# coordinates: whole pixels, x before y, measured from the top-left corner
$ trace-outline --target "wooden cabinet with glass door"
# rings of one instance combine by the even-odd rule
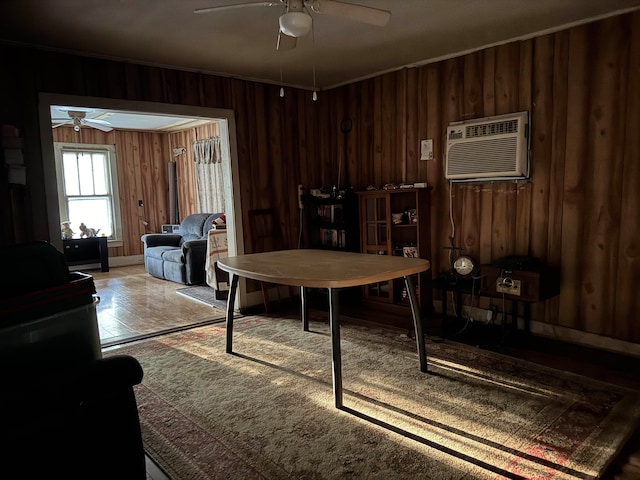
[[[361,251],[368,254],[411,256],[427,259],[431,257],[430,232],[430,188],[407,189],[381,190],[358,192],[359,202]],[[397,279],[364,286],[363,304],[393,313],[405,313],[409,307],[408,297],[403,279]],[[420,308],[424,315],[432,309],[431,270],[414,277]]]

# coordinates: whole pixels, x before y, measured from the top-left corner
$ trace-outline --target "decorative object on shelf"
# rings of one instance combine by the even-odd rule
[[[392,213],[392,222],[394,225],[398,225],[404,223],[403,220],[403,213]]]
[[[417,246],[404,246],[403,249],[403,257],[414,258],[418,258]]]
[[[65,221],[61,223],[61,235],[63,240],[69,239],[73,238],[73,236],[75,232],[71,229],[69,221]]]
[[[477,269],[477,265],[475,261],[472,257],[465,255],[460,255],[453,263],[453,271],[458,275],[462,277],[471,277],[475,273]]]
[[[409,298],[406,286],[402,288],[401,293],[401,297],[400,302],[404,304],[409,304]],[[416,285],[415,288],[416,294],[419,298],[420,291],[419,288],[420,287]]]
[[[90,228],[92,227],[87,227],[84,223],[80,223],[79,228],[81,232],[80,237],[81,238],[85,237],[88,238],[92,238],[96,237],[100,230],[101,229]]]

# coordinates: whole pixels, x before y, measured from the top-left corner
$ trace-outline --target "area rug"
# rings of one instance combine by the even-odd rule
[[[225,354],[225,325],[219,324],[168,335],[116,350],[139,359],[144,371],[143,382],[136,387],[145,450],[174,480],[215,479],[467,479],[534,478],[539,479],[598,478],[640,421],[640,400],[635,392],[455,342],[427,343],[429,373],[420,373],[414,340],[403,334],[381,328],[344,323],[341,327],[344,397],[344,409],[336,409],[333,404],[331,346],[328,324],[320,317],[311,319],[311,332],[304,332],[298,319],[250,315],[234,322],[234,354]]]
[[[187,287],[176,290],[176,293],[201,303],[226,311],[227,305],[226,299],[219,300],[215,298],[215,289],[205,285],[203,286],[195,286]]]

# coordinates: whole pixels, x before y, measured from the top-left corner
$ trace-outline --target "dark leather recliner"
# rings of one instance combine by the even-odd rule
[[[141,237],[144,247],[145,270],[152,276],[188,285],[200,285],[205,283],[205,268],[208,231],[212,228],[214,220],[225,214],[198,213],[187,216],[180,224],[179,234],[146,234]]]
[[[137,360],[131,356],[120,355],[76,364],[63,368],[4,371],[2,376],[3,392],[0,396],[0,408],[3,413],[0,446],[4,460],[3,469],[11,478],[120,479],[133,479],[144,480],[146,476],[145,459],[136,401],[133,386],[141,382],[143,371]]]
[[[7,478],[33,479],[48,478],[83,479],[130,479],[145,480],[145,458],[134,388],[142,380],[143,372],[140,363],[132,356],[116,355],[109,358],[102,358],[96,312],[97,297],[92,277],[78,272],[70,272],[63,255],[47,242],[34,242],[0,248],[9,265],[25,269],[24,273],[8,275],[0,281],[0,410],[1,414],[0,447],[3,474]]]

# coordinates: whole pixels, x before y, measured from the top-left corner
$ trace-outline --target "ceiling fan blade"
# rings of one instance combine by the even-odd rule
[[[108,132],[112,130],[113,130],[113,128],[109,126],[109,122],[98,120],[92,120],[88,119],[83,122],[87,125],[102,131],[104,132]]]
[[[208,13],[216,11],[222,11],[239,8],[259,6],[266,7],[277,6],[275,5],[282,6],[281,2],[273,1],[267,2],[263,1],[261,2],[249,2],[231,5],[211,7],[201,8],[196,9],[192,12],[197,14],[204,13]]]
[[[277,43],[276,47],[277,51],[283,51],[290,50],[295,48],[297,44],[297,38],[285,34],[279,30],[278,32]]]
[[[387,25],[391,17],[391,11],[361,5],[351,4],[333,0],[314,0],[310,7],[313,12],[320,14],[338,16],[348,18],[352,20],[377,26],[383,26]]]
[[[84,121],[88,123],[95,123],[105,125],[110,125],[110,122],[106,121],[107,120],[89,118],[85,118]]]
[[[68,121],[62,121],[59,123],[55,123],[57,124],[52,125],[53,130],[54,129],[67,124],[68,124],[72,123]]]

